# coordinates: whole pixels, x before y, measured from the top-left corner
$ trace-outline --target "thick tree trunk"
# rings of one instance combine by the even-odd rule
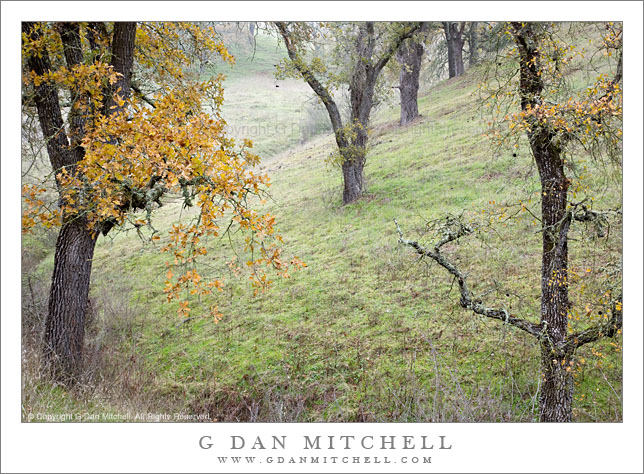
[[[343,204],[349,204],[355,201],[361,197],[364,191],[364,167],[366,160],[366,150],[368,135],[366,125],[358,124],[355,131],[355,136],[351,141],[349,146],[344,148],[341,152],[342,156],[342,162],[343,182],[344,186],[343,193]]]
[[[368,118],[361,121],[354,121],[355,127],[352,132],[353,136],[348,145],[340,149],[342,160],[343,182],[343,204],[349,204],[355,201],[361,197],[364,191],[364,180],[363,173],[366,157],[368,134],[367,126],[369,122]]]
[[[464,68],[463,55],[463,41],[453,41],[451,48],[452,52],[454,72],[454,76],[450,77],[457,77],[464,74],[465,70]]]
[[[571,361],[566,358],[552,356],[551,349],[546,345],[542,344],[541,353],[541,366],[542,378],[539,403],[540,409],[540,422],[572,422],[572,416],[573,380],[569,365]]]
[[[81,210],[76,216],[73,211],[66,214],[57,240],[48,309],[43,340],[44,367],[59,381],[71,384],[77,378],[81,366],[86,314],[92,263],[97,234],[89,228]],[[63,168],[72,175],[76,172],[76,165],[84,156],[84,148],[80,145],[85,129],[86,114],[73,112],[69,116],[69,139],[62,117],[57,87],[45,81],[35,87],[34,98],[52,169],[57,173]],[[113,93],[120,89],[119,95],[125,99],[129,96],[136,27],[136,22],[121,22],[114,25],[111,64],[116,72],[120,74],[116,84],[105,90],[104,114],[119,113],[123,108],[114,101]],[[60,27],[66,63],[70,69],[84,61],[79,25],[75,23],[61,23]],[[52,69],[50,59],[46,53],[27,57],[27,67],[40,76]],[[33,39],[39,39],[41,34],[34,23],[23,22],[22,32]],[[82,100],[82,94],[77,94],[76,100]]]
[[[362,196],[364,183],[363,180],[363,174],[364,162],[358,161],[345,161],[342,165],[344,187],[343,192],[343,204],[348,204],[354,202]]]
[[[79,372],[81,366],[85,324],[85,317],[87,308],[92,261],[96,239],[89,230],[85,219],[75,219],[63,225],[57,239],[52,280],[50,290],[48,314],[45,322],[44,343],[44,353],[45,365],[56,380],[64,382],[72,382]]]
[[[407,40],[399,49],[396,56],[401,66],[399,90],[401,97],[401,112],[400,125],[402,126],[411,122],[419,115],[417,99],[419,86],[419,80],[422,58],[424,51],[424,44],[417,42],[412,42],[412,40]]]

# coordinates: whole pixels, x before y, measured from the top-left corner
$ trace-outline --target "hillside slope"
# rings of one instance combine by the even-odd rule
[[[519,331],[461,310],[452,280],[442,269],[420,260],[398,244],[393,218],[411,238],[423,237],[427,222],[455,213],[482,225],[477,235],[445,250],[467,272],[474,291],[488,301],[536,321],[539,313],[540,239],[533,218],[494,215],[501,207],[528,201],[537,210],[538,177],[525,143],[515,150],[494,150],[482,136],[485,122],[478,99],[477,71],[442,83],[419,98],[420,120],[400,129],[395,105],[376,112],[366,168],[367,195],[354,205],[341,207],[341,175],[326,159],[335,146],[329,134],[277,153],[301,140],[298,135],[256,137],[257,147],[268,156],[259,168],[271,177],[270,199],[265,207],[277,216],[286,255],[299,255],[309,266],[256,297],[245,276],[230,275],[225,264],[241,249],[236,239],[211,242],[210,266],[204,273],[224,274],[226,287],[216,299],[224,318],[218,325],[202,314],[209,302],[195,303],[192,320],[182,323],[176,314],[176,305],[164,303],[165,256],[133,235],[119,234],[99,240],[94,263],[93,297],[96,301],[95,320],[89,331],[88,352],[101,370],[88,376],[87,389],[75,397],[34,381],[24,405],[25,415],[47,404],[50,410],[122,413],[135,407],[157,412],[207,413],[213,420],[232,421],[535,421],[539,375],[538,346]],[[621,342],[607,341],[581,351],[589,361],[576,370],[575,421],[616,421],[621,419]],[[308,92],[300,83],[251,94],[247,88],[272,82],[264,70],[252,76],[231,76],[226,98],[237,105],[229,124],[254,115],[245,100],[259,110],[258,124],[288,126],[304,119],[295,113]],[[621,229],[614,229],[606,240],[589,242],[574,234],[572,269],[581,273],[602,271],[608,262],[620,260]],[[619,205],[622,189],[618,178],[602,190],[603,208]],[[157,229],[167,228],[176,218],[177,207],[169,203],[157,221]],[[51,268],[52,256],[39,267],[44,276]],[[293,93],[275,97],[290,86]],[[272,106],[283,112],[271,116]]]

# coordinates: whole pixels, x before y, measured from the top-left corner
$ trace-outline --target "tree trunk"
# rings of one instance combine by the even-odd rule
[[[443,26],[448,50],[448,70],[449,78],[456,77],[464,74],[463,53],[464,38],[463,33],[465,25],[465,22],[452,22],[443,22]]]
[[[343,193],[343,204],[348,204],[354,202],[362,196],[363,190],[363,174],[364,162],[359,161],[347,161],[343,162],[342,166],[344,186]]]
[[[539,47],[539,36],[531,23],[513,23],[514,36],[520,55],[520,78],[519,89],[522,109],[532,123],[528,135],[533,156],[537,166],[541,182],[542,216],[542,264],[541,297],[541,323],[547,334],[541,341],[541,360],[542,382],[540,394],[540,420],[546,422],[568,422],[572,420],[572,372],[567,370],[573,354],[559,349],[566,339],[569,307],[567,266],[568,262],[568,232],[571,217],[567,214],[567,202],[568,182],[560,149],[554,140],[555,136],[549,125],[528,113],[541,105],[543,86]]]
[[[572,373],[569,369],[571,355],[553,349],[565,341],[567,330],[569,303],[567,274],[568,252],[568,230],[570,222],[566,212],[567,202],[567,180],[564,173],[563,163],[558,150],[550,143],[538,143],[544,137],[534,138],[532,147],[541,178],[542,198],[542,223],[543,227],[542,244],[541,321],[546,327],[548,337],[542,341],[541,346],[543,377],[540,398],[541,421],[552,422],[572,422]]]
[[[542,344],[541,351],[541,365],[542,379],[539,404],[540,410],[540,422],[572,422],[572,414],[573,380],[570,370],[570,362],[567,358],[553,357],[550,348],[546,345]]]
[[[401,66],[400,78],[401,112],[400,125],[403,126],[413,121],[419,114],[417,100],[419,85],[419,80],[422,58],[424,51],[424,45],[419,42],[413,42],[411,39],[406,41],[399,49],[396,56]]]
[[[364,191],[364,177],[363,172],[366,159],[366,148],[368,137],[367,126],[357,123],[354,131],[355,135],[348,146],[341,150],[343,179],[344,184],[343,195],[343,204],[349,204],[355,201],[361,197]],[[368,118],[366,122],[368,125]]]
[[[464,74],[465,70],[464,71],[463,52],[463,40],[459,41],[454,41],[452,44],[452,52],[454,71],[454,76],[451,77],[457,77]]]
[[[72,383],[77,378],[81,365],[86,315],[93,254],[98,233],[89,228],[81,209],[80,213],[69,212],[63,216],[63,224],[57,239],[51,287],[43,341],[44,365],[59,382]],[[63,122],[57,87],[45,81],[35,87],[35,102],[52,169],[57,173],[63,168],[72,175],[76,172],[76,165],[84,156],[84,148],[80,145],[84,132],[86,114],[72,112],[69,119],[69,138]],[[129,95],[131,74],[133,62],[136,22],[116,22],[113,27],[111,65],[119,75],[117,82],[104,91],[105,101],[103,111],[105,115],[121,112],[123,108],[114,101],[113,93],[120,89],[119,95],[125,100]],[[79,25],[75,23],[61,23],[60,27],[65,59],[70,69],[84,61]],[[40,76],[51,70],[51,61],[46,53],[27,57],[27,67]],[[40,39],[40,33],[33,23],[23,22],[22,32],[33,39]],[[82,99],[82,94],[77,94],[76,100]]]
[[[470,26],[468,34],[468,38],[469,56],[468,64],[470,68],[478,63],[478,37],[477,26],[478,22],[470,22]]]
[[[67,383],[73,382],[81,367],[86,312],[87,308],[92,261],[96,240],[88,228],[85,219],[76,218],[63,225],[57,239],[54,262],[54,268],[50,290],[48,314],[45,322],[44,345],[44,359],[45,365],[56,380]]]

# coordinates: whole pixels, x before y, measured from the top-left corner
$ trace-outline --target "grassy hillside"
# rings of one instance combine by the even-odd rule
[[[325,109],[320,105],[307,84],[295,79],[276,80],[274,76],[274,66],[282,61],[286,54],[276,37],[260,34],[255,39],[255,43],[249,44],[245,38],[231,42],[229,48],[236,60],[234,65],[216,64],[211,68],[211,72],[223,73],[226,77],[225,99],[223,113],[228,125],[229,133],[236,138],[248,138],[254,141],[256,152],[266,158],[299,144],[322,132],[328,132],[332,130]]]
[[[297,125],[320,117],[301,104],[310,95],[304,83],[281,80],[277,89],[270,70],[281,54],[273,38],[262,38],[255,53],[258,63],[239,56],[227,82],[225,114],[230,126],[255,124],[271,132],[247,133],[265,158],[260,168],[271,176],[270,200],[265,207],[277,216],[286,255],[299,255],[309,266],[256,297],[245,277],[228,274],[225,265],[239,249],[235,242],[212,241],[208,273],[224,274],[226,286],[216,301],[225,318],[217,325],[201,314],[209,302],[195,302],[194,319],[183,323],[163,297],[165,255],[124,232],[99,240],[93,268],[94,319],[88,331],[88,382],[75,393],[69,394],[32,375],[25,377],[24,415],[38,411],[121,414],[129,411],[204,413],[223,421],[532,421],[537,419],[539,371],[538,348],[534,340],[515,329],[464,311],[458,304],[458,292],[444,270],[419,259],[397,243],[394,217],[409,237],[431,242],[426,223],[452,213],[481,224],[478,234],[446,249],[447,255],[468,272],[473,290],[491,304],[538,322],[541,240],[532,218],[522,215],[510,220],[494,214],[502,206],[531,201],[537,211],[538,176],[525,143],[515,150],[495,150],[482,138],[484,120],[478,98],[478,71],[438,84],[419,99],[420,120],[404,128],[398,127],[398,108],[384,107],[375,114],[366,169],[367,195],[354,205],[341,206],[341,173],[324,161],[334,149],[333,137],[323,133],[304,143]],[[581,350],[575,390],[575,421],[621,421],[621,341],[604,341]],[[571,268],[581,275],[572,292],[582,287],[584,275],[607,272],[607,263],[621,260],[621,229],[611,229],[610,237],[589,242],[579,230],[573,232]],[[602,207],[618,206],[622,194],[618,177],[602,188]],[[160,212],[156,226],[165,229],[178,217],[178,207],[170,204]],[[51,253],[43,259],[35,273],[45,281],[53,266]],[[575,305],[585,304],[576,292]],[[594,167],[587,162],[591,182]]]

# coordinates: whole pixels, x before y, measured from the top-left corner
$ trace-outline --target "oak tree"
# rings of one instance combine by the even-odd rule
[[[419,84],[422,60],[425,49],[425,41],[428,33],[429,23],[425,22],[412,38],[406,39],[396,52],[396,59],[400,66],[399,81],[400,101],[401,105],[400,126],[405,125],[411,122],[419,115],[418,108],[418,96]]]
[[[423,24],[419,23],[378,23],[374,22],[331,24],[336,46],[336,57],[342,58],[342,64],[334,68],[319,57],[310,55],[311,46],[320,39],[317,35],[318,29],[304,22],[290,23],[276,21],[275,25],[284,42],[289,59],[282,69],[282,73],[298,76],[305,80],[326,108],[333,128],[343,175],[343,203],[348,204],[360,198],[364,189],[363,171],[366,160],[369,124],[380,73],[394,55],[404,40],[411,37]],[[350,110],[348,123],[344,123],[341,112],[333,93],[342,82],[348,85]]]
[[[462,75],[465,71],[463,59],[463,48],[466,38],[464,33],[467,22],[443,22],[443,29],[446,41],[448,53],[448,70],[449,78],[456,77]]]
[[[115,228],[134,229],[154,242],[162,240],[151,218],[170,196],[180,199],[183,206],[196,209],[190,221],[174,223],[163,243],[162,251],[170,253],[164,290],[168,301],[179,300],[179,315],[187,316],[191,310],[189,298],[209,295],[222,287],[222,280],[202,277],[196,264],[208,254],[207,239],[220,235],[227,227],[236,226],[247,233],[248,264],[255,287],[268,285],[266,269],[271,266],[284,275],[289,265],[282,259],[272,215],[256,211],[251,196],[260,195],[268,184],[268,177],[251,171],[260,158],[250,152],[250,141],[239,146],[225,134],[225,123],[219,112],[223,99],[222,76],[202,80],[189,73],[192,53],[204,49],[230,62],[234,61],[212,27],[188,23],[23,23],[22,28],[23,80],[23,115],[36,114],[50,163],[53,184],[45,180],[23,184],[23,232],[28,232],[37,224],[59,227],[43,341],[44,363],[58,381],[74,382],[82,365],[83,341],[94,250],[99,237]],[[47,188],[55,190],[55,202],[47,201]],[[215,304],[209,309],[215,320],[220,317]]]
[[[584,345],[619,334],[622,328],[621,266],[610,277],[610,285],[598,297],[598,305],[606,312],[599,321],[585,321],[579,330],[574,331],[571,322],[573,314],[569,291],[574,275],[569,270],[569,232],[576,223],[591,224],[599,237],[605,236],[610,217],[620,217],[620,209],[598,210],[590,187],[585,188],[586,198],[575,201],[580,185],[568,175],[580,158],[588,158],[620,167],[622,143],[622,30],[619,24],[607,23],[598,52],[603,54],[612,72],[599,71],[589,87],[578,89],[567,86],[568,74],[585,64],[587,73],[592,72],[587,55],[572,43],[563,43],[560,39],[562,26],[543,23],[515,22],[504,25],[503,34],[512,38],[514,46],[503,51],[493,66],[506,66],[506,74],[487,89],[494,112],[491,137],[503,144],[508,137],[525,135],[540,178],[540,215],[533,214],[540,221],[541,249],[540,321],[535,323],[502,307],[489,307],[473,294],[464,271],[458,268],[441,250],[447,245],[475,232],[476,226],[452,215],[439,225],[440,240],[430,248],[405,238],[399,226],[399,242],[412,247],[418,254],[431,258],[452,275],[460,288],[461,306],[478,314],[509,324],[535,337],[539,344],[541,372],[540,389],[540,420],[546,422],[572,422],[573,372],[576,351]],[[530,211],[523,202],[519,211]]]

